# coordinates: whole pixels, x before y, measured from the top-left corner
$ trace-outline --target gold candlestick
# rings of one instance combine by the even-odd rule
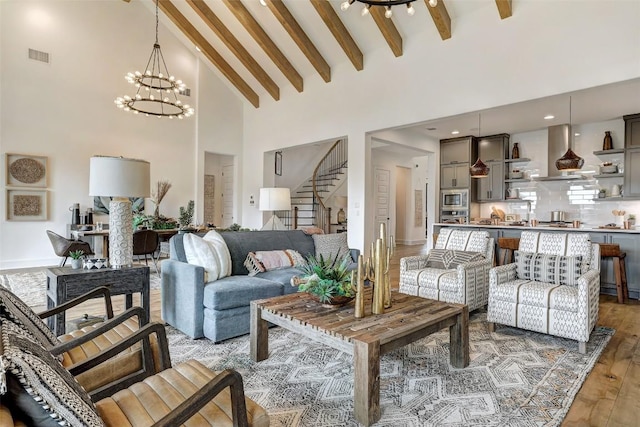
[[[375,314],[384,314],[384,280],[383,276],[384,268],[384,261],[382,245],[382,240],[378,239],[376,242],[375,261],[375,274],[376,278],[373,296],[372,307],[372,312]]]
[[[365,317],[364,298],[364,285],[365,275],[364,256],[359,254],[357,265],[356,290],[355,313],[355,318],[361,318]],[[354,277],[352,272],[352,284]]]
[[[386,258],[384,268],[383,278],[384,288],[384,307],[389,309],[392,305],[390,284],[389,268],[391,249],[386,247]]]

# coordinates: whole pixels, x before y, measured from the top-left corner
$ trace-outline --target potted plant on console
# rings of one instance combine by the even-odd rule
[[[192,221],[194,213],[194,201],[190,200],[188,203],[186,208],[182,206],[179,209],[179,217],[178,221],[180,226],[180,232],[183,233],[192,232],[196,230],[192,226]]]
[[[71,259],[71,268],[74,269],[78,269],[82,268],[82,258],[84,254],[83,250],[70,251],[69,256]]]
[[[351,283],[351,272],[348,268],[350,264],[350,259],[349,255],[341,257],[340,256],[324,258],[321,254],[319,257],[309,256],[306,264],[297,268],[304,272],[304,275],[300,277],[292,277],[291,284],[298,287],[298,292],[306,292],[310,294],[319,302],[326,305],[343,305],[351,301],[356,296],[356,290]]]

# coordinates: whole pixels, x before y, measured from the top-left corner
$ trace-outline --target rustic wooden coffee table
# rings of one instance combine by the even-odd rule
[[[353,304],[342,307],[328,308],[316,302],[307,293],[297,293],[251,302],[250,350],[252,359],[257,362],[268,358],[268,321],[275,324],[352,355],[354,363],[354,399],[355,419],[366,427],[380,419],[380,356],[438,331],[446,327],[450,327],[450,362],[454,367],[463,368],[469,365],[469,334],[468,329],[469,313],[466,305],[448,303],[392,292],[393,306],[380,315],[371,315],[370,306],[366,308],[367,317],[355,319]],[[371,301],[370,295],[365,301]]]

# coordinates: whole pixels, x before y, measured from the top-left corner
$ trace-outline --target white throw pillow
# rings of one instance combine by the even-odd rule
[[[226,244],[220,235],[214,231],[210,231],[204,238],[192,233],[186,234],[183,239],[186,258],[189,264],[201,266],[205,269],[206,273],[205,282],[213,281],[228,276],[231,271],[231,258]]]

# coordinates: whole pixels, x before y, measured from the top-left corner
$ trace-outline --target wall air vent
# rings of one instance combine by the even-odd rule
[[[191,90],[190,92],[190,88],[185,88],[184,90],[180,90],[179,93],[181,95],[186,96],[190,96]]]
[[[40,61],[45,63],[49,63],[49,53],[44,52],[29,48],[28,53],[28,54],[29,59]]]

